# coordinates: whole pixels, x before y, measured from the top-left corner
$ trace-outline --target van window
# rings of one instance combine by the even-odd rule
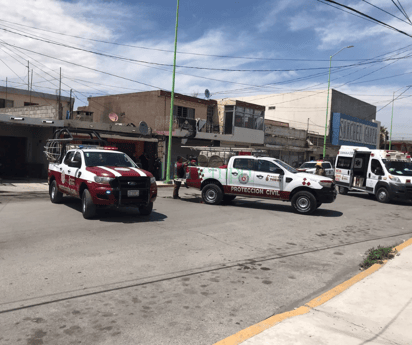
[[[350,157],[339,157],[336,166],[336,168],[346,169],[350,169],[352,161],[352,158]]]

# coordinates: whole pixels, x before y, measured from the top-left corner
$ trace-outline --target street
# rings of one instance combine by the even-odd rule
[[[293,214],[291,204],[260,199],[237,198],[232,202],[218,206],[203,205],[198,190],[181,188],[181,200],[172,200],[172,188],[161,188],[151,216],[142,218],[134,209],[101,211],[94,220],[83,220],[80,201],[67,197],[62,205],[51,204],[46,192],[0,195],[0,249],[1,271],[0,308],[0,344],[173,344],[210,345],[266,318],[295,308],[355,275],[366,250],[373,247],[395,245],[411,237],[411,205],[402,203],[382,204],[364,194],[339,195],[334,203],[322,205],[312,216]]]

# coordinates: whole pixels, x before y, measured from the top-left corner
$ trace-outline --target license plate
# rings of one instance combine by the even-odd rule
[[[139,196],[139,190],[128,190],[127,192],[127,196],[130,197],[134,197]]]

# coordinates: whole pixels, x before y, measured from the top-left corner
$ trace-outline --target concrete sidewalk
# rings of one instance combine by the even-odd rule
[[[307,345],[330,344],[336,345],[387,344],[412,344],[412,238],[397,247],[400,254],[383,265],[375,265],[303,306],[292,311],[274,316],[235,334],[215,344],[217,345],[229,345],[240,344],[244,345],[297,344]]]

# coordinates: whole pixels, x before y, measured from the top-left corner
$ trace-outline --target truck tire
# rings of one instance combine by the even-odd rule
[[[50,198],[52,203],[58,204],[62,202],[63,197],[63,193],[58,190],[56,181],[54,180],[53,180],[49,188],[49,192]]]
[[[83,216],[85,219],[89,219],[93,218],[96,213],[96,207],[93,202],[90,192],[86,189],[83,191],[82,198],[82,212]]]
[[[233,201],[236,197],[236,195],[224,195],[223,197],[223,201],[225,202],[229,202]]]
[[[386,187],[380,187],[376,192],[376,198],[379,202],[384,203],[388,203],[390,200],[389,193]]]
[[[348,188],[339,186],[338,189],[339,194],[343,195],[347,195],[348,193]]]
[[[153,207],[153,202],[149,202],[146,206],[143,206],[139,207],[139,211],[140,215],[145,216],[151,215]]]
[[[317,206],[317,202],[315,197],[312,193],[305,191],[300,191],[295,194],[292,198],[291,202],[295,212],[302,214],[310,214],[314,212],[316,210]]]
[[[318,208],[323,204],[321,202],[317,202],[316,208]]]
[[[205,203],[213,205],[216,205],[221,203],[223,199],[223,193],[220,187],[214,183],[210,183],[205,186],[202,190],[202,198]]]

